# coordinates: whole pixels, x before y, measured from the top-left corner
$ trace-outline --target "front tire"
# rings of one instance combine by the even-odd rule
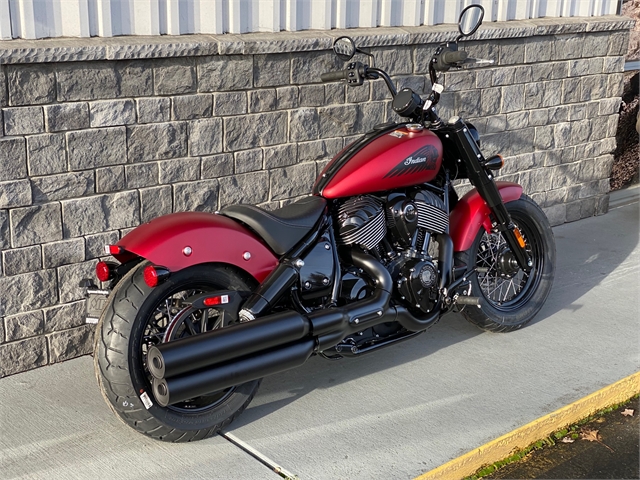
[[[197,265],[175,273],[155,288],[148,287],[143,278],[143,269],[149,264],[144,262],[132,270],[121,280],[113,291],[96,329],[94,363],[97,380],[105,400],[123,422],[147,436],[164,441],[179,442],[198,440],[215,435],[241,413],[251,401],[259,386],[260,380],[253,381],[167,407],[158,406],[153,396],[151,382],[152,377],[146,366],[146,354],[151,345],[201,332],[204,324],[206,330],[224,327],[222,315],[188,315],[184,325],[171,324],[172,318],[183,318],[175,315],[182,307],[181,300],[195,294],[219,290],[231,290],[250,291],[255,282],[224,265]],[[170,324],[171,339],[166,333]]]
[[[533,262],[533,267],[528,274],[514,264],[514,258],[501,234],[497,232],[487,232],[481,227],[471,248],[464,252],[458,253],[459,260],[467,265],[478,267],[481,271],[471,277],[472,295],[478,296],[483,300],[480,307],[466,306],[462,312],[466,319],[485,330],[496,332],[507,332],[519,329],[532,320],[542,307],[551,290],[555,271],[555,240],[549,223],[544,213],[536,203],[523,193],[520,199],[505,204],[514,224],[519,228],[526,242],[526,249]]]

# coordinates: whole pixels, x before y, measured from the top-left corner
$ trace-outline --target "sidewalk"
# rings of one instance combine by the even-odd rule
[[[638,189],[613,194],[610,213],[554,228],[559,253],[555,285],[544,308],[529,327],[507,334],[486,334],[458,316],[449,315],[421,337],[362,358],[331,363],[315,357],[297,370],[266,378],[252,404],[230,428],[230,433],[301,479],[412,478],[437,467],[496,438],[640,370],[640,321],[638,308],[640,263]],[[91,358],[86,357],[0,379],[0,478],[68,479],[275,479],[280,477],[222,436],[188,445],[165,444],[147,439],[121,424],[104,403],[95,382]]]

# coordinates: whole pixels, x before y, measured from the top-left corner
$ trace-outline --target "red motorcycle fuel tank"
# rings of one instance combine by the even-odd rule
[[[366,134],[358,140],[345,148],[327,165],[316,181],[313,193],[328,199],[332,199],[402,188],[429,182],[435,178],[441,166],[443,155],[443,148],[440,139],[432,132],[419,126],[402,124],[383,126]]]

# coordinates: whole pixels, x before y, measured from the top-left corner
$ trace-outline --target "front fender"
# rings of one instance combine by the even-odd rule
[[[234,220],[220,215],[200,212],[185,212],[166,215],[155,219],[148,223],[141,225],[123,237],[117,244],[124,250],[144,258],[157,265],[161,265],[172,271],[177,271],[197,264],[213,262],[221,262],[234,265],[249,273],[260,283],[277,266],[278,260],[259,238]],[[191,253],[187,255],[184,247],[190,247]],[[248,260],[244,258],[247,251],[251,255]]]
[[[487,231],[491,231],[490,209],[481,197],[476,189],[472,189],[460,199],[450,215],[450,235],[454,244],[454,251],[458,252],[466,250],[470,248],[481,226]],[[498,181],[497,180],[496,185],[501,195],[503,202],[505,203],[519,199],[522,195],[523,187],[515,183]]]

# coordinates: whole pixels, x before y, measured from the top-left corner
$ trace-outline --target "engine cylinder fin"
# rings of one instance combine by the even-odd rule
[[[416,202],[419,214],[418,215],[418,226],[432,232],[439,233],[444,233],[447,231],[449,223],[449,219],[445,211],[436,206],[421,202]]]
[[[385,213],[381,204],[372,197],[358,197],[349,200],[342,205],[338,211],[339,239],[340,243],[348,245],[355,244],[369,250],[373,249],[383,239],[386,234],[386,228]]]

